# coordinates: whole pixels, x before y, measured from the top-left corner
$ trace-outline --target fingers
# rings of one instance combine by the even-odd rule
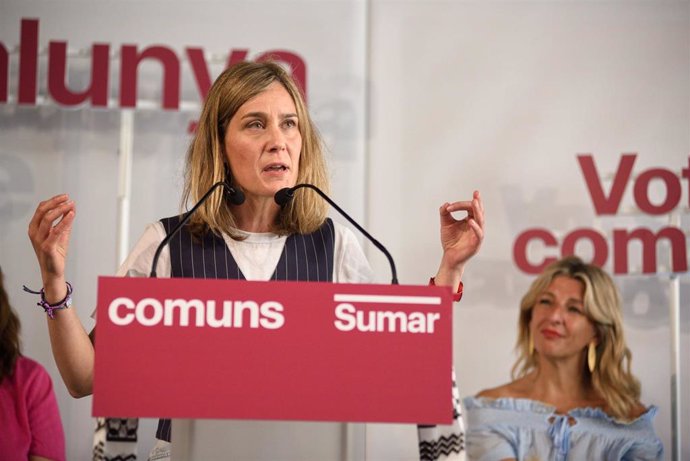
[[[33,232],[37,232],[47,213],[64,204],[69,201],[67,194],[61,194],[44,201],[40,202],[29,224],[29,230],[30,234]]]
[[[456,201],[458,202],[448,203],[444,205],[446,212],[465,211],[472,211],[472,201]]]
[[[483,241],[484,235],[483,227],[475,220],[473,219],[468,219],[468,224],[470,227],[474,232],[480,244]]]
[[[46,250],[46,245],[48,250],[59,241],[69,237],[74,219],[75,215],[75,203],[65,194],[60,194],[40,203],[37,208],[30,222],[28,232],[29,236],[36,251]]]
[[[57,207],[46,212],[43,217],[39,225],[38,231],[38,235],[47,238],[58,236],[66,230],[66,224],[65,222],[68,215],[71,214],[73,220],[74,210],[73,212],[74,202],[64,202]],[[53,223],[60,218],[61,218],[57,224]]]
[[[441,217],[448,219],[448,218],[452,212],[461,211],[466,211],[468,214],[467,219],[474,218],[480,226],[484,226],[484,208],[479,191],[474,191],[472,200],[466,201],[458,201],[451,203],[446,203],[440,207],[440,211]]]
[[[472,203],[472,207],[474,218],[483,229],[484,223],[484,210],[483,203],[479,191],[474,191]]]
[[[74,220],[75,216],[74,203],[69,203],[70,209],[66,210],[66,213],[62,213],[62,219],[54,226],[50,229],[49,240],[54,241],[52,240],[58,241],[63,239],[70,234]]]

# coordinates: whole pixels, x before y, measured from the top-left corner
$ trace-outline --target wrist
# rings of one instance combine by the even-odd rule
[[[464,271],[464,264],[455,266],[447,265],[442,263],[439,268],[434,278],[436,285],[443,286],[447,286],[454,287],[458,285],[462,278]]]
[[[39,291],[35,291],[25,286],[23,286],[24,291],[40,295],[40,301],[36,304],[43,308],[45,312],[51,319],[55,319],[55,311],[70,308],[72,301],[72,287],[69,282],[65,282],[66,295],[61,300],[54,302],[47,298],[45,292],[45,287]]]
[[[440,277],[459,280],[462,276],[464,272],[466,261],[458,262],[457,258],[453,258],[453,255],[446,252],[444,252],[441,259],[438,270],[437,275],[437,281],[439,276]]]
[[[453,301],[458,302],[462,299],[464,287],[464,285],[462,281],[458,281],[457,289],[453,294]],[[434,286],[447,286],[449,285],[445,285],[437,284],[435,278],[431,277],[429,281],[429,285]]]
[[[68,291],[66,280],[62,277],[52,278],[43,277],[43,290],[45,301],[52,305],[63,300],[67,297]]]

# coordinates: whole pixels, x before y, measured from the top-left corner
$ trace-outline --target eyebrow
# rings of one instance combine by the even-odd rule
[[[267,114],[263,112],[251,112],[246,114],[241,117],[242,119],[259,117],[262,118],[266,118]],[[289,113],[285,114],[281,114],[279,117],[282,119],[292,118],[296,118],[299,116],[295,113]]]
[[[567,302],[575,302],[581,305],[584,305],[584,299],[572,298],[568,298]],[[555,296],[552,292],[548,291],[545,291],[540,294],[540,296],[548,295],[551,298],[555,298]]]

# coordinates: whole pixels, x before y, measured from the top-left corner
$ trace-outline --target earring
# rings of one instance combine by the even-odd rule
[[[587,361],[588,366],[590,373],[593,373],[595,369],[596,365],[596,346],[594,341],[591,341],[588,346]]]
[[[534,354],[534,343],[533,338],[531,332],[529,333],[528,346],[528,355],[531,356]]]

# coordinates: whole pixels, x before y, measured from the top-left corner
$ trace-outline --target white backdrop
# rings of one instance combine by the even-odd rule
[[[90,330],[97,275],[112,274],[116,266],[117,175],[120,126],[118,52],[123,44],[167,46],[180,58],[182,110],[161,110],[161,69],[155,64],[142,64],[139,80],[139,106],[134,115],[134,152],[130,245],[148,222],[177,212],[182,161],[199,98],[184,48],[201,47],[211,59],[210,76],[218,75],[230,50],[248,49],[249,60],[268,50],[290,50],[306,61],[308,102],[329,146],[334,199],[369,227],[396,257],[401,283],[426,283],[440,257],[437,210],[444,201],[469,198],[475,188],[482,192],[487,212],[486,244],[465,273],[466,294],[455,314],[454,360],[463,396],[510,380],[518,302],[531,280],[512,259],[516,236],[529,229],[546,228],[559,243],[555,249],[533,241],[526,256],[535,265],[546,256],[559,256],[562,239],[576,228],[595,228],[606,238],[609,254],[605,267],[613,270],[613,229],[661,229],[674,216],[686,239],[690,228],[688,180],[680,177],[690,152],[690,2],[462,1],[267,1],[263,2],[135,1],[104,2],[3,0],[0,4],[0,41],[10,52],[9,102],[0,102],[0,258],[12,302],[23,320],[24,353],[44,363],[53,377],[68,438],[68,459],[88,459],[91,440],[90,398],[74,401],[65,392],[50,354],[45,321],[21,286],[41,283],[25,228],[39,199],[68,191],[77,201],[78,213],[69,266],[81,319]],[[626,334],[633,353],[633,369],[643,384],[643,402],[661,407],[655,425],[671,457],[669,287],[670,245],[660,242],[654,274],[616,276],[625,300]],[[47,49],[49,41],[68,41],[71,88],[84,88],[89,82],[90,58],[72,56],[96,43],[110,44],[110,107],[60,107],[46,97]],[[622,154],[638,154],[617,214],[597,216],[576,155],[591,154],[608,195]],[[679,203],[664,215],[652,216],[640,210],[633,199],[636,178],[651,169],[671,170],[682,185]],[[39,19],[39,105],[17,105],[19,44],[21,18]],[[415,459],[417,434],[413,426],[367,425],[367,459]],[[688,361],[690,346],[689,289],[686,246],[683,250],[686,266],[680,285],[683,425],[690,428]],[[366,249],[382,283],[390,279],[387,261],[373,248]],[[648,188],[652,203],[660,205],[668,195],[663,182],[655,179]],[[629,248],[629,273],[640,274],[640,246],[634,242]],[[592,246],[582,241],[576,250],[586,258],[593,256]],[[690,458],[690,444],[684,439],[681,459]],[[142,453],[148,436],[140,431]]]

